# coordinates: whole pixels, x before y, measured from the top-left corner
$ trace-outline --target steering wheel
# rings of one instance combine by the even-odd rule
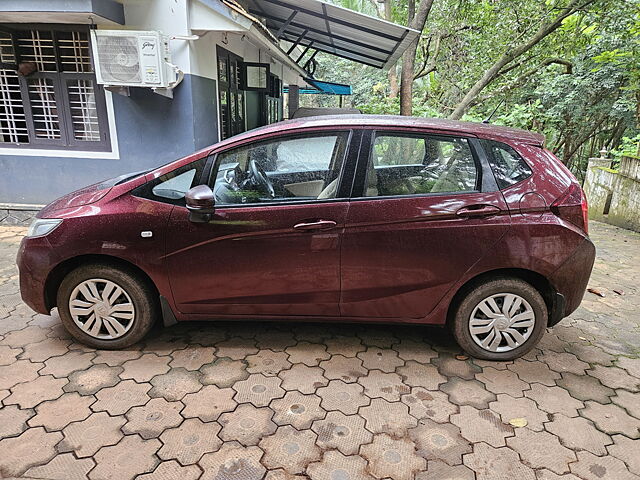
[[[257,163],[255,159],[251,159],[249,163],[249,167],[250,177],[253,183],[256,187],[259,192],[268,196],[268,198],[275,198],[275,191],[273,185],[262,167]]]

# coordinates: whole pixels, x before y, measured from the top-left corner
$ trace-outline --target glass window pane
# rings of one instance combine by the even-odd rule
[[[269,202],[283,200],[309,200],[333,198],[337,195],[339,178],[346,150],[348,134],[337,134],[299,138],[292,138],[263,142],[234,149],[219,155],[218,162],[219,167],[214,186],[217,205]]]
[[[28,143],[29,141],[25,115],[17,72],[10,70],[0,70],[0,143]]]
[[[378,135],[375,140],[370,159],[365,186],[365,196],[423,195],[433,193],[458,192],[475,191],[478,177],[477,167],[469,146],[467,140],[455,138],[449,139],[395,135]]]
[[[487,143],[490,145],[491,156],[490,154],[490,162],[499,187],[502,189],[515,184],[529,177],[532,173],[531,169],[512,147],[499,142],[492,141]]]
[[[92,80],[69,80],[67,84],[69,99],[69,105],[73,127],[73,135],[76,140],[87,141],[100,141],[100,132],[99,123],[93,84]]]
[[[50,139],[57,139],[61,138],[60,127],[53,80],[44,78],[28,78],[27,82],[34,126],[34,133],[37,138]]]

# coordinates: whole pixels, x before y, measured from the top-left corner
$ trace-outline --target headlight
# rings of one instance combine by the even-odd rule
[[[63,219],[35,219],[31,224],[29,228],[27,233],[27,237],[39,237],[44,236],[48,234],[53,231],[56,227],[62,223]]]

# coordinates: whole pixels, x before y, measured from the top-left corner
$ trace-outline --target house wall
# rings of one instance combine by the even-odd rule
[[[584,188],[589,204],[589,218],[640,232],[640,158],[624,157],[618,170],[611,169],[611,159],[590,159],[587,171]],[[609,203],[607,213],[607,203]]]

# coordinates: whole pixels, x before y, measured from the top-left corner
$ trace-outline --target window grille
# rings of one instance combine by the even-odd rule
[[[104,88],[96,83],[92,65],[88,30],[81,27],[33,27],[0,25],[0,146],[32,148],[36,147],[87,150],[107,150],[109,145]]]

